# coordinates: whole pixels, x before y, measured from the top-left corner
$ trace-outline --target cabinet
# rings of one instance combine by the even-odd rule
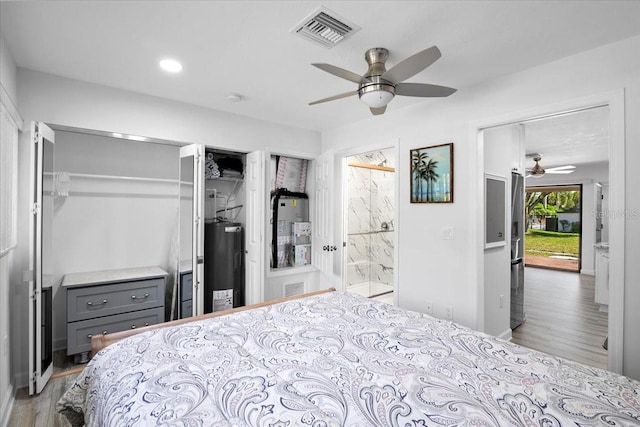
[[[165,285],[167,273],[159,267],[136,268],[66,274],[61,285],[65,289],[67,308],[67,355],[84,355],[79,361],[85,361],[88,353],[91,349],[91,337],[96,334],[106,334],[163,322],[165,316],[164,309]]]
[[[180,271],[179,302],[179,307],[178,318],[185,318],[192,317],[193,313],[193,276],[192,271]]]

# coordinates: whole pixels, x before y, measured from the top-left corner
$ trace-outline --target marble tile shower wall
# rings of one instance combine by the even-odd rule
[[[392,232],[394,228],[393,219],[395,207],[394,194],[394,173],[356,167],[349,167],[348,192],[348,228],[347,273],[348,287],[370,282],[393,286],[393,252],[394,244]]]

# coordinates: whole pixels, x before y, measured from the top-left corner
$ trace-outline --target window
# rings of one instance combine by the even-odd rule
[[[4,256],[16,245],[17,231],[17,198],[18,138],[18,126],[2,103],[0,103],[0,257]]]

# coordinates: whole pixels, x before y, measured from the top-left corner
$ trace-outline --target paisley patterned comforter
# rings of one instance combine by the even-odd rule
[[[540,353],[473,331],[459,325],[342,292],[328,293],[203,321],[145,332],[112,345],[98,353],[58,403],[58,410],[81,415],[88,426],[122,426],[129,425],[314,427],[337,426],[361,427],[378,426],[640,426],[640,383],[625,377]]]

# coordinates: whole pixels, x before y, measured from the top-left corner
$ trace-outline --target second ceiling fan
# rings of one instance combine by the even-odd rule
[[[542,167],[539,163],[541,161],[542,155],[540,154],[531,154],[526,156],[528,160],[529,159],[533,159],[535,163],[533,167],[527,170],[527,177],[541,177],[547,173],[554,174],[568,174],[573,173],[576,167],[572,165],[568,165],[550,168],[546,169]]]
[[[379,115],[385,112],[387,104],[397,95],[417,97],[446,97],[454,93],[457,89],[443,86],[421,83],[409,83],[403,82],[428,67],[441,57],[441,52],[435,45],[405,59],[386,71],[385,64],[389,54],[388,50],[384,48],[371,48],[365,54],[365,59],[368,64],[368,70],[361,76],[355,73],[333,65],[322,63],[311,64],[324,71],[357,84],[359,89],[311,102],[309,106],[352,96],[357,94],[362,101],[369,106],[372,114]]]

